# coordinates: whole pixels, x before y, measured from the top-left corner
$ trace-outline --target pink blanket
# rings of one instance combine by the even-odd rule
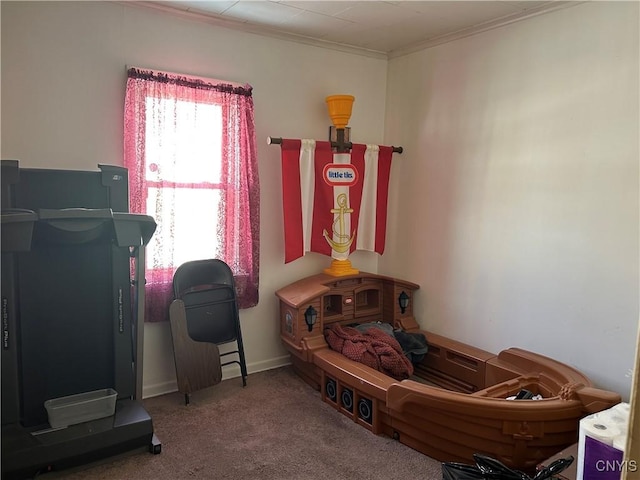
[[[371,328],[363,333],[352,327],[344,327],[337,324],[324,330],[325,338],[331,349],[340,352],[348,358],[357,361],[399,380],[407,378],[413,374],[413,366],[409,360],[403,353],[399,343],[394,337],[376,328]]]

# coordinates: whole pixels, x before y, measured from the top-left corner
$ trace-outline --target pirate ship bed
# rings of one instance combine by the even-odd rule
[[[585,415],[608,408],[622,401],[617,393],[596,389],[587,377],[575,369],[550,358],[517,348],[510,348],[496,354],[420,329],[413,316],[411,299],[418,285],[389,277],[362,273],[338,277],[322,274],[302,279],[275,292],[280,301],[281,340],[290,353],[294,369],[305,381],[321,391],[321,399],[374,434],[384,434],[440,461],[473,462],[473,453],[484,453],[522,471],[533,471],[540,462],[577,441],[579,421]],[[326,329],[380,321],[410,334],[424,334],[429,348],[422,360],[414,364],[411,378],[399,380],[365,364],[348,358],[330,347],[325,338]],[[541,399],[509,399],[524,393]]]

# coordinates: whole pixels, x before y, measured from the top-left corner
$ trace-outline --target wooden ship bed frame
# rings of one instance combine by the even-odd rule
[[[481,453],[499,460],[509,467],[530,472],[540,463],[578,440],[579,420],[586,415],[609,408],[622,400],[617,393],[596,389],[588,378],[576,369],[547,357],[518,348],[509,348],[496,354],[420,329],[413,315],[412,299],[419,285],[389,277],[364,272],[339,277],[320,274],[300,280],[277,291],[280,302],[280,325],[282,342],[290,353],[294,371],[308,383],[320,391],[322,400],[369,431],[391,437],[412,448],[440,461],[473,462],[473,453]],[[371,367],[350,359],[329,347],[323,330],[336,324],[346,325],[379,321],[391,324],[394,329],[425,334],[429,350],[409,379],[397,380]],[[524,390],[543,397],[537,400],[518,400],[506,399]],[[305,321],[305,313],[310,305],[318,312],[316,323],[309,326]],[[401,309],[398,299],[403,291],[408,297],[408,305]]]

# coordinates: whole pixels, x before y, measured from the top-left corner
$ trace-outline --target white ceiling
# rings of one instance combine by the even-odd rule
[[[375,0],[357,1],[279,1],[273,0],[251,1],[216,0],[212,1],[163,1],[133,2],[138,5],[156,8],[172,14],[186,16],[217,25],[309,43],[318,44],[339,49],[354,50],[359,53],[383,57],[392,57],[492,28],[535,15],[582,2],[570,1],[512,1],[508,0],[488,1],[481,0],[471,1],[454,0],[446,1],[379,1]]]

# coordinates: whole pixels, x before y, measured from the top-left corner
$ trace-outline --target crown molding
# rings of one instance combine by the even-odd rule
[[[170,15],[215,26],[278,39],[347,53],[388,60],[411,54],[426,49],[492,30],[534,17],[584,3],[585,1],[566,0],[548,3],[486,22],[451,33],[435,37],[388,52],[368,49],[281,31],[276,29],[231,19],[211,13],[195,12],[166,5],[161,2],[147,1],[118,1],[114,2],[127,6],[151,9]]]
[[[151,9],[174,16],[215,26],[278,39],[322,48],[331,49],[347,53],[361,55],[381,59],[387,59],[388,57],[386,52],[374,50],[318,39],[297,34],[280,31],[269,27],[257,25],[227,18],[219,15],[185,10],[151,1],[115,1],[118,3],[127,6]]]
[[[403,56],[433,47],[485,32],[548,13],[584,3],[586,1],[577,1],[570,0],[566,1],[556,1],[552,3],[543,5],[512,14],[451,33],[435,37],[421,42],[415,43],[406,47],[388,52],[387,57],[390,59]]]

